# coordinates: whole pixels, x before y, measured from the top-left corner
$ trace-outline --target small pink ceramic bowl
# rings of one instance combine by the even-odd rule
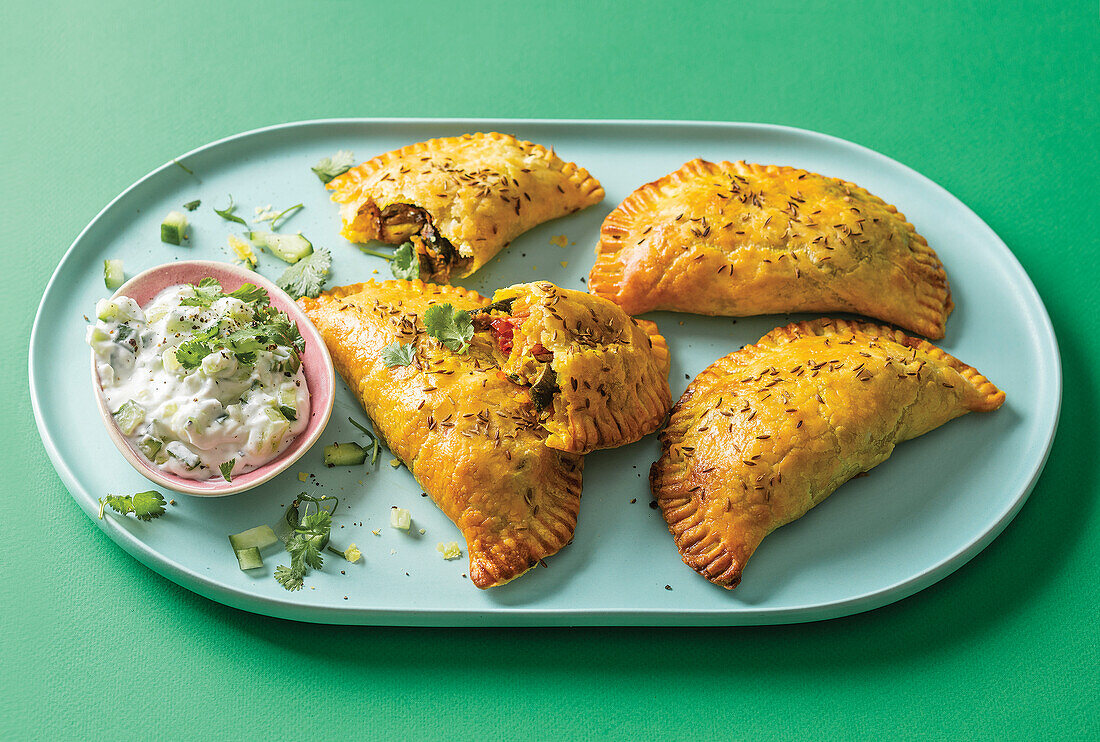
[[[142,307],[147,306],[161,290],[170,286],[187,283],[196,284],[205,276],[217,279],[227,294],[245,283],[251,283],[266,290],[272,305],[284,312],[296,323],[306,345],[301,357],[310,398],[310,419],[307,426],[277,458],[250,472],[234,476],[231,483],[217,476],[205,480],[186,479],[159,469],[134,448],[118,427],[103,395],[93,351],[91,371],[96,400],[108,434],[125,458],[136,470],[155,484],[177,492],[200,496],[223,496],[251,489],[271,479],[291,466],[318,440],[331,415],[335,394],[334,370],[328,350],[316,329],[289,295],[259,274],[228,263],[195,260],[168,263],[142,272],[123,284],[113,296],[130,296]]]

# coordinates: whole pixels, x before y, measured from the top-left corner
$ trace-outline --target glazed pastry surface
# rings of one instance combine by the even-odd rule
[[[855,184],[789,167],[724,162],[717,165],[697,158],[670,174],[635,191],[605,219],[589,284],[591,292],[615,301],[631,315],[660,309],[704,314],[737,316],[804,311],[821,312],[846,311],[877,318],[932,338],[942,338],[947,317],[953,306],[945,272],[936,253],[895,208]]]
[[[329,182],[333,200],[342,204],[343,235],[352,242],[362,243],[374,240],[395,244],[412,241],[420,257],[421,278],[444,283],[452,276],[466,277],[477,270],[522,233],[543,222],[584,209],[602,200],[604,192],[598,181],[572,162],[564,162],[550,149],[500,133],[478,133],[421,142],[377,156]]]
[[[899,331],[874,324],[824,319],[777,328],[759,341],[716,361],[695,378],[674,408],[667,429],[661,434],[662,452],[650,474],[651,488],[685,563],[708,580],[730,589],[739,584],[747,561],[769,532],[802,516],[849,479],[887,460],[897,443],[917,437],[967,412],[996,410],[1006,396],[977,371],[924,340],[912,338]]]
[[[479,589],[503,584],[531,569],[543,558],[556,553],[572,539],[579,508],[583,457],[546,447],[547,434],[520,388],[506,377],[496,365],[491,339],[475,336],[468,353],[454,353],[426,334],[421,317],[431,304],[449,303],[457,309],[474,310],[488,305],[487,298],[457,287],[431,285],[418,281],[382,281],[345,286],[299,302],[324,339],[339,372],[363,406],[390,449],[410,470],[418,482],[465,536],[470,563],[469,576]],[[388,368],[381,359],[382,349],[393,342],[416,347],[412,365]]]
[[[501,364],[506,374],[523,379],[542,379],[546,373],[543,386],[557,390],[544,403],[548,447],[579,453],[629,444],[656,430],[664,420],[672,404],[668,380],[670,360],[667,344],[654,323],[629,317],[618,306],[604,299],[543,281],[515,286],[495,292],[493,302],[509,304],[511,350]],[[537,382],[531,389],[533,398],[540,401]]]

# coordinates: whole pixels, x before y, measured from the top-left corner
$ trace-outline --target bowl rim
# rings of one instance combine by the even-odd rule
[[[177,272],[182,269],[212,272],[211,277],[221,280],[219,274],[228,274],[242,283],[252,283],[266,290],[271,301],[294,320],[306,342],[304,354],[317,353],[324,378],[314,379],[303,370],[310,393],[310,420],[305,430],[279,455],[257,468],[228,481],[213,476],[205,480],[191,480],[163,471],[149,463],[122,432],[107,405],[99,376],[95,351],[90,351],[93,391],[97,406],[109,437],[129,464],[139,473],[155,484],[179,493],[202,497],[221,497],[250,490],[268,481],[287,469],[305,454],[321,437],[331,417],[336,391],[335,372],[329,351],[318,331],[295,301],[284,291],[264,276],[234,264],[208,260],[179,260],[157,265],[140,272],[123,283],[109,298],[116,299],[161,273]],[[164,280],[154,293],[181,282],[177,280]],[[328,391],[322,395],[315,395],[315,389]]]

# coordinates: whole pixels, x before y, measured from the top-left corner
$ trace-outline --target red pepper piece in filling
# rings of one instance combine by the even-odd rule
[[[510,352],[513,346],[513,337],[516,324],[511,317],[501,317],[503,318],[494,319],[491,323],[492,330],[498,346],[502,352],[506,353]]]

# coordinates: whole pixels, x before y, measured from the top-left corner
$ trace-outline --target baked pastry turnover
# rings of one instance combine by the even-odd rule
[[[897,443],[919,436],[966,412],[996,410],[1006,395],[974,369],[927,342],[881,325],[822,319],[776,329],[754,344],[718,360],[695,378],[674,408],[662,440],[662,454],[650,471],[651,488],[685,563],[708,580],[729,589],[737,586],[747,561],[767,534],[805,514],[847,480],[887,460]]]
[[[467,353],[456,353],[425,334],[423,315],[432,304],[447,303],[457,310],[476,310],[490,304],[484,297],[461,288],[403,281],[388,281],[340,287],[299,303],[322,334],[337,369],[361,403],[390,450],[410,469],[417,481],[462,532],[468,545],[470,579],[481,589],[506,583],[535,566],[539,560],[557,552],[572,539],[580,503],[583,457],[545,446],[547,434],[525,394],[496,367],[492,339],[475,337]],[[382,350],[393,343],[414,346],[410,365],[386,366]]]
[[[543,222],[581,210],[602,200],[604,192],[599,182],[576,164],[563,161],[550,149],[500,133],[479,133],[422,142],[377,156],[332,180],[327,187],[333,191],[332,199],[342,205],[343,235],[352,242],[360,243],[376,240],[392,244],[412,242],[419,256],[420,278],[444,283],[452,276],[465,277],[477,270],[522,233]]]
[[[715,164],[697,158],[671,174],[637,189],[605,219],[589,284],[591,292],[615,301],[632,315],[659,309],[714,315],[740,316],[801,311],[846,311],[877,318],[933,338],[942,338],[947,317],[953,307],[945,272],[935,252],[895,208],[855,184],[794,168],[729,162]]]
[[[489,332],[497,346],[500,369],[512,380],[526,388],[534,408],[549,434],[545,445],[578,454],[631,443],[656,430],[664,420],[672,404],[668,380],[670,360],[667,344],[652,322],[633,319],[608,300],[541,281],[498,290],[489,309],[474,316],[474,330]]]

